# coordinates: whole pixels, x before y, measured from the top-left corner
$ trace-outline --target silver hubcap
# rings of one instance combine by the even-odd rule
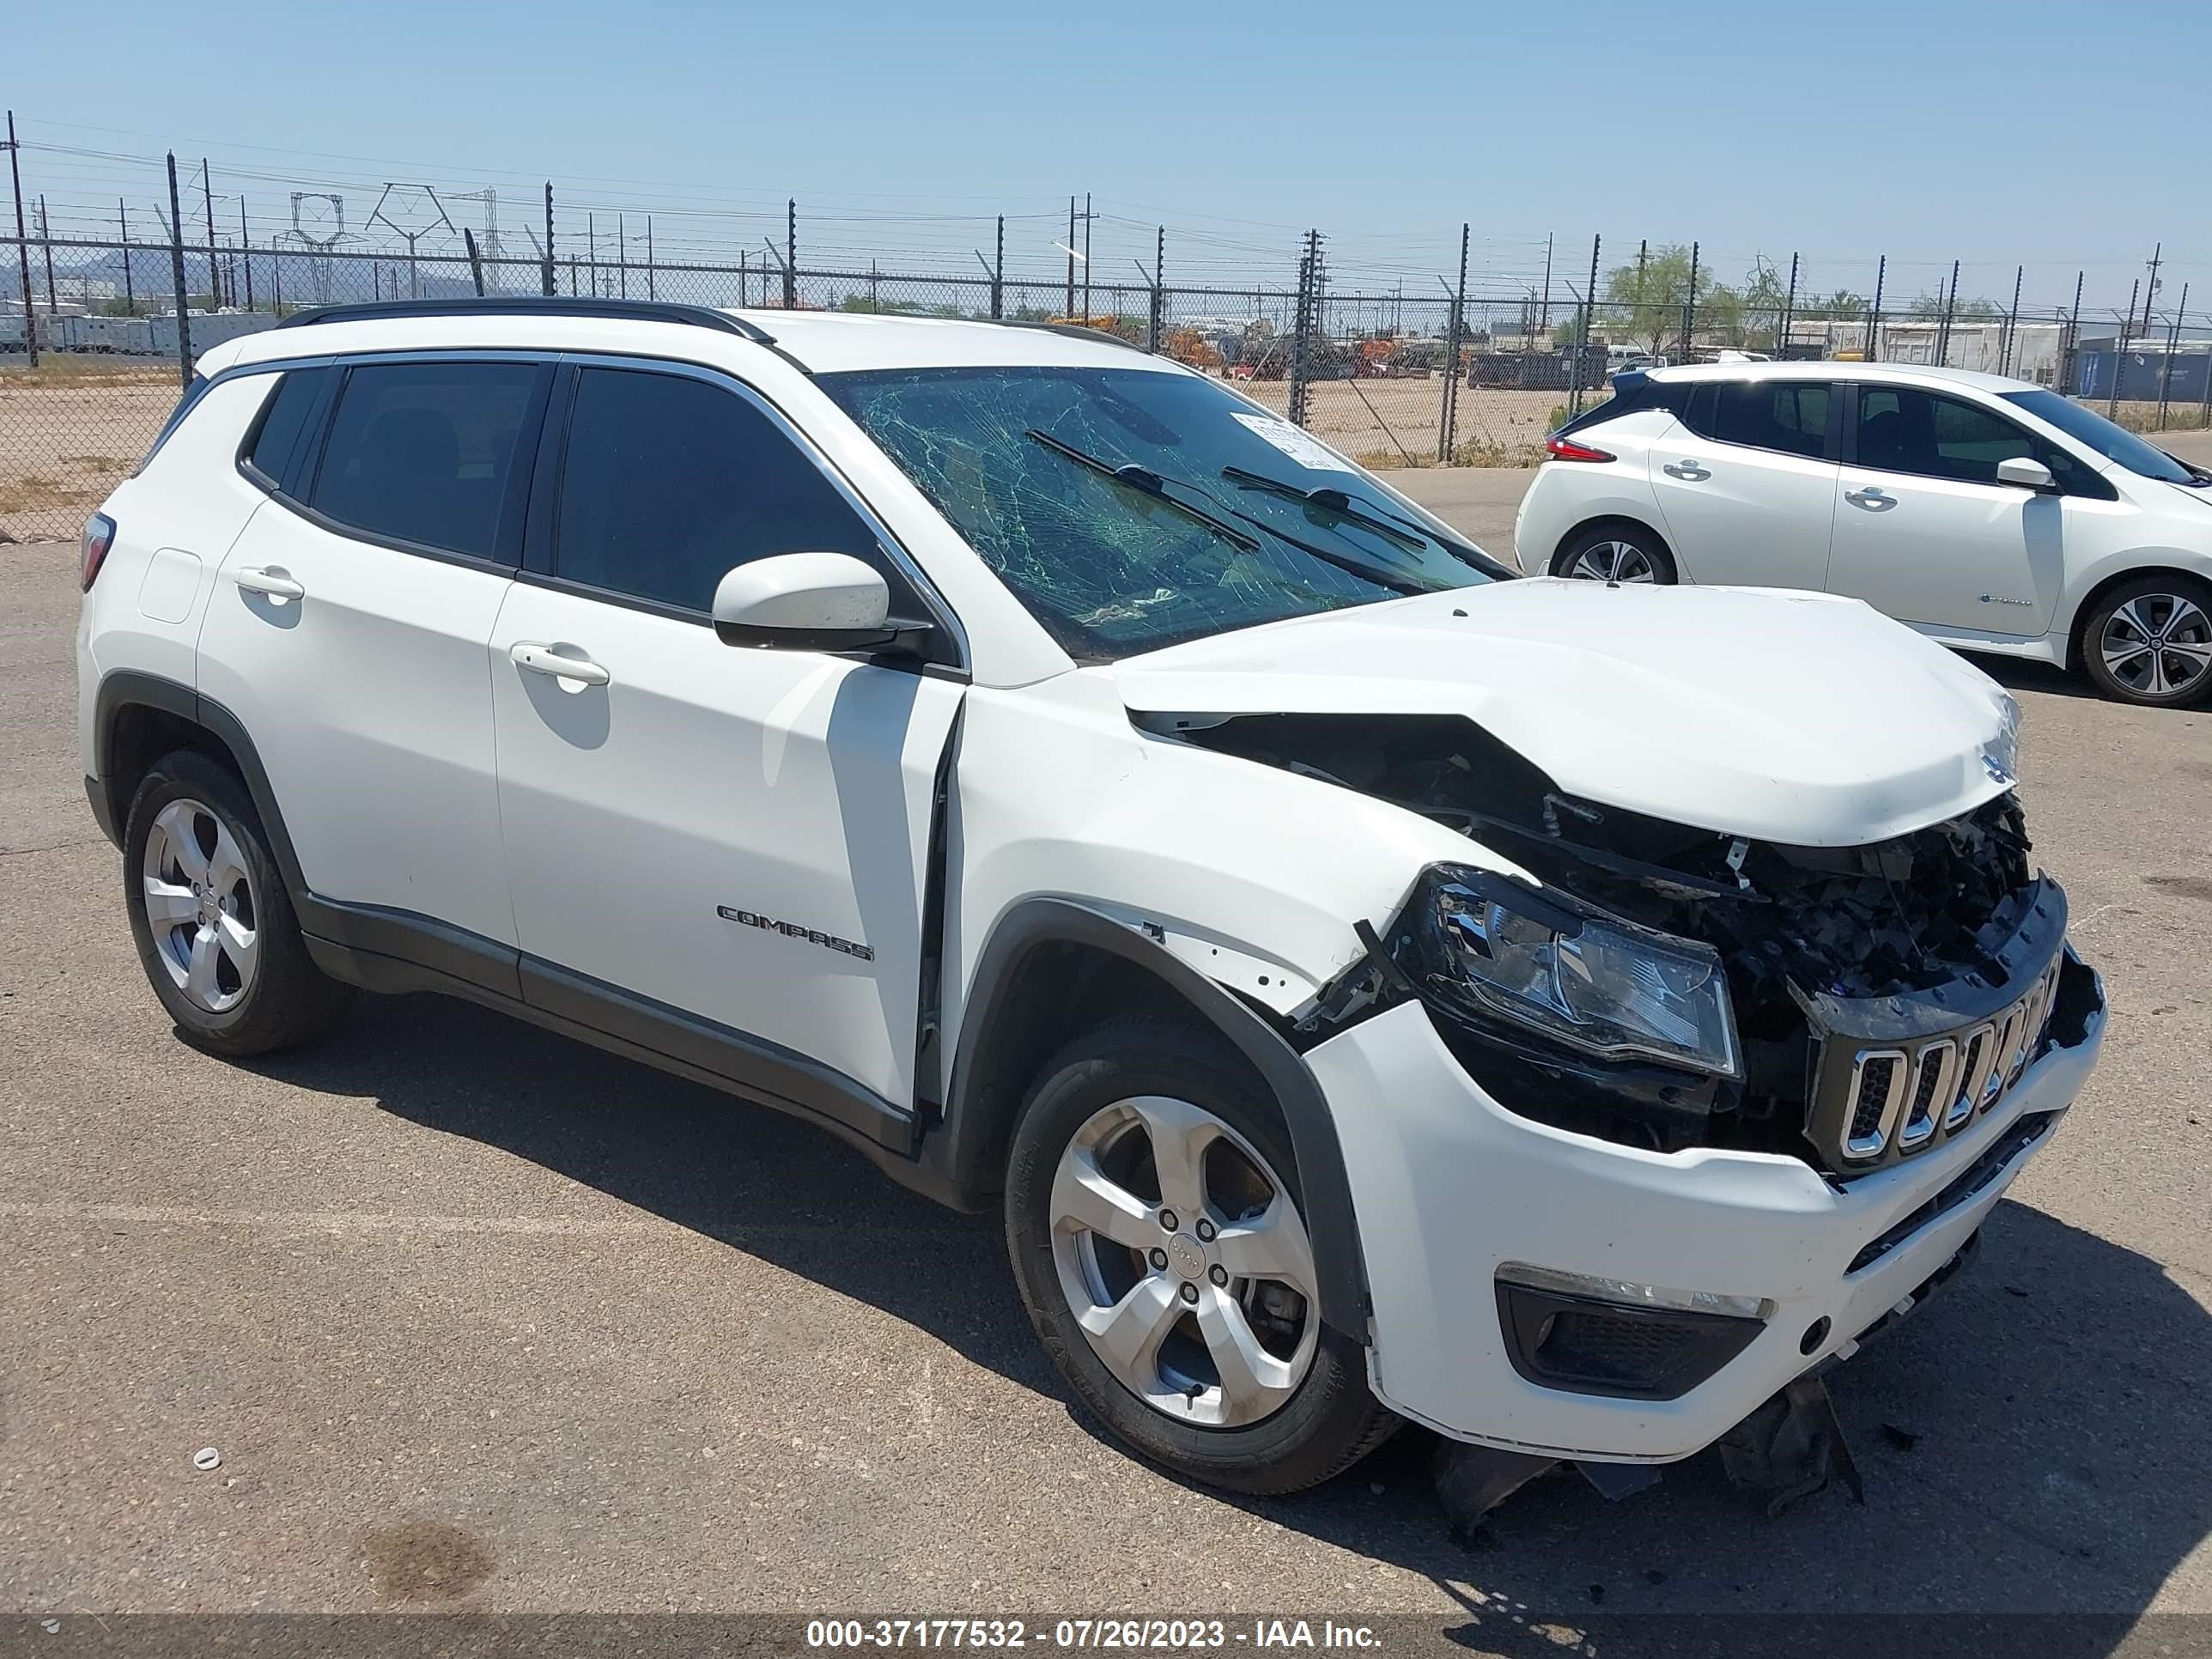
[[[2099,645],[2105,666],[2114,680],[2134,693],[2154,696],[2171,696],[2198,689],[2212,663],[2212,621],[2195,602],[2176,594],[2139,595],[2119,606],[2108,617]]]
[[[243,859],[233,836],[210,807],[194,799],[180,799],[164,807],[155,820],[146,844],[141,872],[146,915],[157,954],[174,984],[198,1009],[219,1015],[237,1006],[252,988],[258,959],[258,903]]]
[[[1571,578],[1619,582],[1656,582],[1656,572],[1649,556],[1641,550],[1628,542],[1612,540],[1593,544],[1575,559],[1565,574]]]
[[[1118,1102],[1091,1115],[1060,1158],[1052,1194],[1053,1249],[1060,1285],[1093,1351],[1121,1382],[1156,1410],[1185,1422],[1226,1428],[1261,1421],[1288,1402],[1310,1368],[1318,1334],[1313,1255],[1302,1220],[1279,1178],[1252,1145],[1212,1112],[1170,1097],[1139,1097]]]

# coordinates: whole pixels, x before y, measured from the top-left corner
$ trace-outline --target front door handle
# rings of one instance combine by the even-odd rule
[[[1667,475],[1683,481],[1696,482],[1705,480],[1711,477],[1710,470],[1705,469],[1696,460],[1686,458],[1679,462],[1662,465],[1662,471]]]
[[[303,599],[306,592],[305,586],[295,580],[282,566],[240,568],[232,571],[232,580],[240,589],[264,595],[278,603]]]
[[[525,641],[514,644],[510,649],[510,659],[520,669],[586,686],[603,687],[611,683],[611,673],[606,668],[580,655],[566,655],[546,643]]]
[[[1852,505],[1870,511],[1884,511],[1898,506],[1898,499],[1888,495],[1878,486],[1869,486],[1862,489],[1845,492],[1844,499]]]

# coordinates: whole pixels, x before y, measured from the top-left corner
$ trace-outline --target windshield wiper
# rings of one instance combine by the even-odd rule
[[[1404,595],[1421,594],[1444,590],[1414,581],[1364,557],[1342,554],[1301,538],[1266,520],[1231,509],[1237,518],[1265,531],[1267,534],[1322,561],[1372,584]]]
[[[1264,491],[1320,508],[1349,522],[1357,523],[1409,551],[1421,551],[1432,544],[1459,560],[1492,577],[1504,578],[1514,574],[1471,545],[1423,530],[1413,522],[1369,503],[1355,500],[1344,491],[1326,486],[1310,489],[1234,466],[1224,466],[1220,476],[1243,487]]]
[[[1071,461],[1177,511],[1243,552],[1258,552],[1262,545],[1256,538],[1204,508],[1168,493],[1161,476],[1133,463],[1118,466],[1066,443],[1039,428],[1029,428],[1024,435],[1042,447]]]
[[[1416,532],[1409,521],[1369,509],[1362,503],[1356,502],[1343,490],[1325,487],[1308,489],[1231,465],[1221,468],[1222,477],[1242,487],[1282,496],[1322,510],[1346,521],[1356,523],[1409,550],[1420,551],[1428,545],[1428,538]]]

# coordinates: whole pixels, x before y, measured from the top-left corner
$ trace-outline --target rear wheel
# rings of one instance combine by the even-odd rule
[[[2109,696],[2142,706],[2178,706],[2195,702],[2212,690],[2212,587],[2188,575],[2152,574],[2118,585],[2099,600],[2083,623],[2081,641],[2082,662],[2092,681]]]
[[[245,1057],[291,1046],[324,1032],[343,1013],[351,993],[321,973],[308,955],[257,813],[236,775],[204,754],[180,750],[155,763],[135,793],[126,821],[125,851],[128,915],[135,942],[152,988],[181,1033],[195,1045],[227,1057]]]
[[[1026,1309],[1048,1353],[1080,1401],[1120,1438],[1156,1461],[1198,1480],[1244,1492],[1279,1493],[1311,1486],[1346,1468],[1387,1437],[1397,1421],[1368,1393],[1361,1346],[1322,1324],[1316,1258],[1305,1227],[1286,1133],[1274,1109],[1221,1041],[1173,1024],[1134,1019],[1107,1024],[1073,1042],[1048,1064],[1031,1090],[1012,1146],[1006,1195],[1008,1243]]]
[[[1554,557],[1551,573],[1556,576],[1620,583],[1675,584],[1680,579],[1671,554],[1656,533],[1643,526],[1618,521],[1589,527],[1572,536]]]

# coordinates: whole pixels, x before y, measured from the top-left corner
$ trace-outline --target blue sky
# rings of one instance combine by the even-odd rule
[[[48,192],[57,226],[120,193],[155,199],[149,155],[213,155],[219,197],[246,191],[257,227],[277,228],[289,185],[341,184],[358,217],[382,178],[428,177],[448,190],[491,184],[519,210],[533,179],[556,179],[565,204],[653,210],[665,246],[757,243],[795,192],[809,242],[964,261],[992,213],[1010,212],[1010,263],[1054,270],[1067,191],[1094,192],[1100,280],[1150,256],[1153,221],[1176,227],[1170,261],[1260,275],[1284,270],[1297,229],[1314,224],[1330,234],[1336,271],[1433,273],[1455,258],[1458,223],[1474,222],[1478,279],[1528,280],[1555,233],[1560,278],[1579,283],[1595,230],[1612,265],[1642,238],[1702,242],[1708,267],[1737,280],[1756,256],[1806,255],[1806,288],[1871,287],[1875,254],[1891,254],[1890,294],[1910,297],[1967,261],[1961,291],[2008,298],[2014,263],[2027,262],[2029,302],[2063,302],[2086,265],[2091,304],[2118,305],[2162,238],[2169,303],[2192,281],[2191,311],[2212,310],[2212,249],[2197,154],[2208,121],[2212,4],[2152,3],[2117,9],[1962,0],[1937,4],[1481,7],[1394,0],[1337,7],[844,3],[721,9],[635,0],[617,6],[392,3],[327,9],[236,4],[213,14],[113,0],[97,9],[23,7],[9,24],[9,59],[39,70],[0,84],[25,127],[27,189]]]

